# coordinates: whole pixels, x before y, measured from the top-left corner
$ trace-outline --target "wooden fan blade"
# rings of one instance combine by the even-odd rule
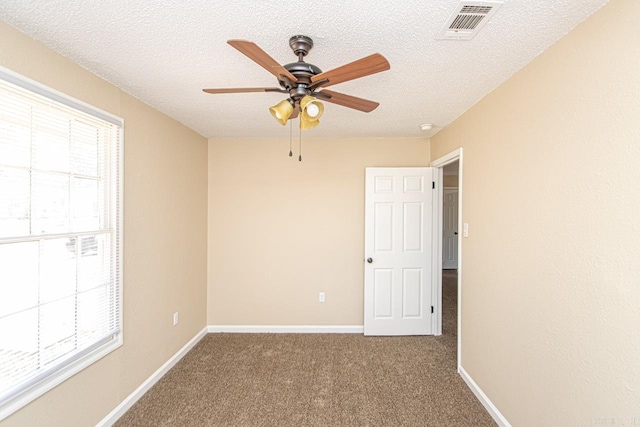
[[[376,53],[356,61],[323,73],[311,77],[311,82],[316,82],[323,79],[327,79],[328,83],[323,84],[322,88],[380,72],[385,71],[390,69],[390,65],[386,58],[380,54]]]
[[[283,74],[293,82],[297,82],[297,78],[278,63],[258,46],[252,42],[244,40],[229,40],[226,42],[278,78]]]
[[[322,90],[320,93],[332,96],[329,98],[320,98],[324,101],[336,104],[361,111],[366,112],[371,112],[379,106],[379,103],[356,97],[332,91],[326,90]]]
[[[279,92],[283,90],[279,88],[219,88],[217,89],[203,89],[204,92],[212,94],[240,93],[257,92]]]

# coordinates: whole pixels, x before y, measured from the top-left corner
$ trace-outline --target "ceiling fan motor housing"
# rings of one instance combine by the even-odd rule
[[[284,68],[293,74],[298,80],[307,78],[309,79],[313,76],[322,73],[322,70],[318,67],[312,64],[305,62],[300,61],[284,65]]]
[[[291,48],[296,56],[301,60],[300,55],[303,57],[307,55],[313,46],[313,42],[311,38],[307,36],[301,35],[295,35],[290,38],[289,43]]]
[[[290,38],[289,43],[292,50],[298,57],[299,61],[283,65],[284,68],[296,77],[297,82],[292,82],[285,78],[279,79],[281,86],[288,90],[293,101],[296,102],[306,95],[310,95],[313,88],[307,88],[312,84],[311,77],[322,73],[321,69],[313,64],[307,63],[303,59],[309,52],[313,46],[313,42],[310,37],[302,35],[297,35]]]
[[[285,70],[286,69],[297,78],[298,82],[293,82],[285,78],[279,78],[280,86],[289,91],[291,98],[295,101],[297,101],[306,95],[311,95],[315,88],[312,86],[311,77],[318,74],[322,73],[320,68],[312,64],[301,61],[284,65]]]

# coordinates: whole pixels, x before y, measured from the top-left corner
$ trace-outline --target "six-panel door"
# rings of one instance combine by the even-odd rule
[[[365,243],[365,312],[364,327],[365,335],[426,335],[432,333],[431,319],[432,277],[432,220],[433,210],[432,168],[366,168]]]

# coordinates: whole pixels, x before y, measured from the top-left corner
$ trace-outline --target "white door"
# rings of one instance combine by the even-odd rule
[[[442,269],[458,269],[458,189],[443,189],[443,243],[442,258],[443,262]]]
[[[365,306],[364,335],[432,335],[432,274],[433,196],[435,192],[432,187],[434,168],[366,168],[365,238]]]

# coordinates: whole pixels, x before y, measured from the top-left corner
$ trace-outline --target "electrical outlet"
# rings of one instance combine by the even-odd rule
[[[179,313],[177,312],[175,312],[173,316],[173,325],[176,326],[179,322]]]
[[[324,303],[325,301],[325,294],[324,292],[320,292],[319,295],[319,302]]]
[[[468,223],[464,223],[463,226],[463,237],[467,238],[469,235],[469,230]]]

